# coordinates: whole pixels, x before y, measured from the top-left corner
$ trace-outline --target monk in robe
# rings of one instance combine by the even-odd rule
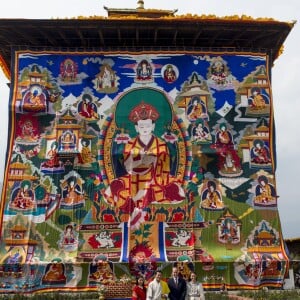
[[[207,189],[204,192],[202,196],[202,201],[201,206],[202,208],[211,209],[222,209],[224,208],[224,204],[221,198],[221,196],[218,190],[217,191],[216,183],[213,181],[208,181],[207,185]]]
[[[166,203],[182,201],[185,197],[182,187],[175,177],[170,174],[170,157],[167,145],[164,141],[154,135],[155,122],[159,116],[156,108],[149,104],[143,102],[133,108],[129,116],[129,120],[134,123],[138,135],[126,144],[124,152],[124,164],[127,174],[112,181],[104,194],[106,201],[119,207],[121,211],[131,213],[135,207],[142,209],[146,207],[151,203]]]
[[[276,192],[274,186],[269,183],[267,177],[263,175],[262,175],[258,177],[258,181],[259,185],[256,188],[256,201],[262,203],[267,203],[270,201],[276,200]]]
[[[64,273],[64,267],[63,263],[60,262],[62,261],[54,260],[48,267],[43,277],[43,282],[48,282],[65,283],[66,281],[66,277]]]
[[[252,103],[251,107],[254,109],[259,110],[264,109],[267,105],[267,104],[263,96],[261,95],[260,90],[255,88],[252,92]]]
[[[193,101],[193,102],[191,111],[188,116],[191,120],[196,120],[200,118],[204,112],[203,109],[202,105],[196,100]]]

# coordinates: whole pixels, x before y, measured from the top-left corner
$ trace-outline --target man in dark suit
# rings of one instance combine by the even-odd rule
[[[179,272],[177,268],[178,267],[173,267],[172,270],[172,276],[168,279],[168,283],[167,281],[170,290],[169,297],[170,300],[184,300],[186,295],[186,282],[180,275],[179,277]]]

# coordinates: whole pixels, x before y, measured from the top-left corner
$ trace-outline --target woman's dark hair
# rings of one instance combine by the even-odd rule
[[[191,281],[191,275],[194,274],[195,274],[195,275],[197,279],[197,274],[195,272],[191,272],[189,275],[189,276],[188,280]]]
[[[138,285],[138,282],[141,277],[143,280],[143,285],[144,287],[145,278],[143,276],[140,276],[136,277],[136,285]]]

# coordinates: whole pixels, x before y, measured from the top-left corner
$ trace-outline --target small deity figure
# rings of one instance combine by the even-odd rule
[[[63,183],[62,188],[62,201],[61,205],[66,206],[74,207],[75,206],[82,206],[84,202],[84,192],[82,189],[81,183],[79,179],[75,176],[71,176]]]
[[[203,192],[201,196],[202,201],[201,202],[201,207],[205,209],[214,210],[219,210],[224,208],[224,204],[220,193],[217,189],[216,183],[214,181],[210,180],[207,183],[206,187]]]
[[[97,78],[97,89],[100,89],[113,88],[115,87],[115,83],[116,77],[114,72],[111,67],[107,64],[104,64],[101,68],[101,70]]]
[[[71,225],[67,225],[65,229],[63,238],[64,244],[73,244],[75,242],[75,238],[73,226]]]
[[[98,255],[100,256],[96,256],[90,266],[90,271],[89,280],[92,281],[100,282],[104,284],[106,284],[113,283],[115,279],[114,280],[113,266],[111,262],[103,255]]]
[[[34,127],[33,122],[29,119],[24,120],[26,121],[19,121],[19,125],[21,130],[20,133],[20,134],[16,139],[16,141],[21,141],[31,143],[37,143],[38,141],[38,134],[36,134],[36,130]]]
[[[217,132],[216,137],[216,146],[219,147],[223,147],[224,145],[228,146],[233,147],[233,140],[231,132],[228,129],[226,124],[225,123],[221,123],[223,124],[220,124],[219,129]]]
[[[12,194],[11,203],[10,201],[9,207],[12,209],[22,210],[24,211],[29,210],[33,210],[36,208],[36,204],[35,197],[33,190],[31,188],[31,184],[29,180],[24,180],[21,184],[21,186],[15,190]]]
[[[105,230],[106,231],[101,231],[100,233],[95,236],[95,239],[98,243],[98,248],[113,248],[114,246],[114,242],[109,231]]]
[[[223,176],[229,177],[233,177],[241,175],[243,171],[242,171],[240,163],[240,159],[237,152],[234,148],[233,138],[231,133],[228,129],[226,123],[221,123],[219,129],[216,134],[216,140],[214,145],[212,145],[212,148],[216,149],[218,156],[218,165],[219,173]]]
[[[32,112],[45,112],[47,108],[46,101],[48,99],[49,93],[45,90],[39,85],[37,84],[33,84],[35,85],[31,85],[27,92],[24,94],[22,107],[23,111]]]
[[[38,106],[42,105],[42,103],[40,97],[40,96],[37,90],[34,90],[30,98],[31,105],[32,103],[34,106]]]
[[[226,83],[226,79],[228,75],[228,72],[226,66],[222,60],[221,59],[217,59],[211,64],[210,71],[210,77],[215,83],[219,85],[223,85]]]
[[[190,128],[191,134],[190,132],[192,141],[197,143],[200,142],[206,142],[211,140],[211,136],[209,130],[207,126],[205,126],[203,119],[200,118],[193,122],[189,128]]]
[[[230,218],[223,219],[220,227],[219,240],[224,243],[234,243],[232,244],[239,242],[239,240],[237,224],[235,221]]]
[[[273,185],[268,182],[268,178],[266,176],[262,175],[257,178],[259,184],[256,186],[255,193],[255,204],[259,205],[263,204],[264,205],[274,204],[275,203],[277,198],[275,189]]]
[[[178,231],[176,233],[176,237],[172,239],[172,246],[185,246],[187,245],[187,241],[191,238],[191,232],[190,232],[185,229],[178,229]]]
[[[80,115],[84,118],[90,120],[97,120],[99,119],[99,115],[97,112],[97,107],[95,103],[93,103],[91,95],[87,94],[84,94],[82,97],[82,102],[81,100],[78,106],[78,108],[79,115]]]
[[[74,61],[70,59],[67,59],[63,61],[60,66],[60,73],[63,81],[71,82],[76,80],[76,78],[78,70],[77,65]]]
[[[207,117],[207,113],[206,110],[205,105],[202,100],[197,97],[193,97],[188,106],[187,111],[187,115],[190,121],[195,121],[200,118],[204,118]]]
[[[269,277],[269,276],[273,277],[274,276],[279,276],[281,273],[282,268],[282,264],[280,260],[277,259],[270,254],[264,254],[262,258],[262,271],[261,276],[265,277]]]
[[[152,69],[148,61],[144,59],[138,65],[136,72],[136,77],[137,81],[147,81],[152,80]]]
[[[77,232],[74,231],[74,229],[73,225],[70,224],[66,226],[64,231],[61,235],[60,241],[58,243],[59,247],[64,249],[65,251],[69,252],[74,251],[77,249],[78,243],[78,236]]]
[[[79,158],[79,163],[84,164],[89,164],[93,162],[94,160],[94,156],[93,156],[89,146],[90,142],[90,141],[86,139],[82,139],[81,141],[82,147]]]
[[[233,175],[237,176],[241,174],[242,173],[240,165],[240,160],[235,150],[233,149],[224,149],[224,151],[220,153],[220,155],[219,159],[222,160],[223,160],[223,168],[221,165],[221,169],[219,172],[221,175],[226,176],[226,175],[230,176],[230,174]]]
[[[172,82],[176,81],[177,77],[176,73],[172,65],[170,64],[168,65],[167,65],[165,69],[163,74],[164,80],[168,83],[174,83]]]
[[[44,171],[49,171],[53,173],[62,172],[64,171],[64,166],[63,162],[59,160],[58,151],[58,142],[54,141],[55,142],[52,142],[50,150],[47,153],[48,160],[42,163],[41,165],[41,169],[44,173]]]
[[[261,91],[259,87],[255,87],[251,89],[251,96],[248,100],[250,108],[254,110],[263,110],[268,104],[267,100],[265,96],[261,94]]]
[[[60,147],[59,151],[66,152],[71,152],[76,151],[76,137],[72,131],[70,130],[64,131],[60,138]]]
[[[260,272],[260,267],[258,263],[254,264],[248,263],[250,264],[245,265],[245,275],[249,278],[247,279],[253,280],[257,280],[260,276],[261,270]]]
[[[42,282],[45,284],[65,284],[66,282],[66,277],[64,273],[65,272],[65,268],[63,262],[62,264],[61,259],[53,259],[50,264],[47,265],[44,276],[43,275]]]
[[[271,162],[270,153],[269,148],[265,145],[264,141],[260,139],[257,139],[253,141],[253,146],[251,150],[251,162],[252,164],[265,165],[269,165]]]

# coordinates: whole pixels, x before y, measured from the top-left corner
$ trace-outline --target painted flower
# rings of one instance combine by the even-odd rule
[[[178,141],[178,137],[173,133],[169,132],[166,132],[161,136],[164,141],[168,142],[173,144]]]
[[[130,138],[129,134],[121,133],[119,134],[117,134],[115,140],[116,143],[119,144],[127,144],[130,139]]]

